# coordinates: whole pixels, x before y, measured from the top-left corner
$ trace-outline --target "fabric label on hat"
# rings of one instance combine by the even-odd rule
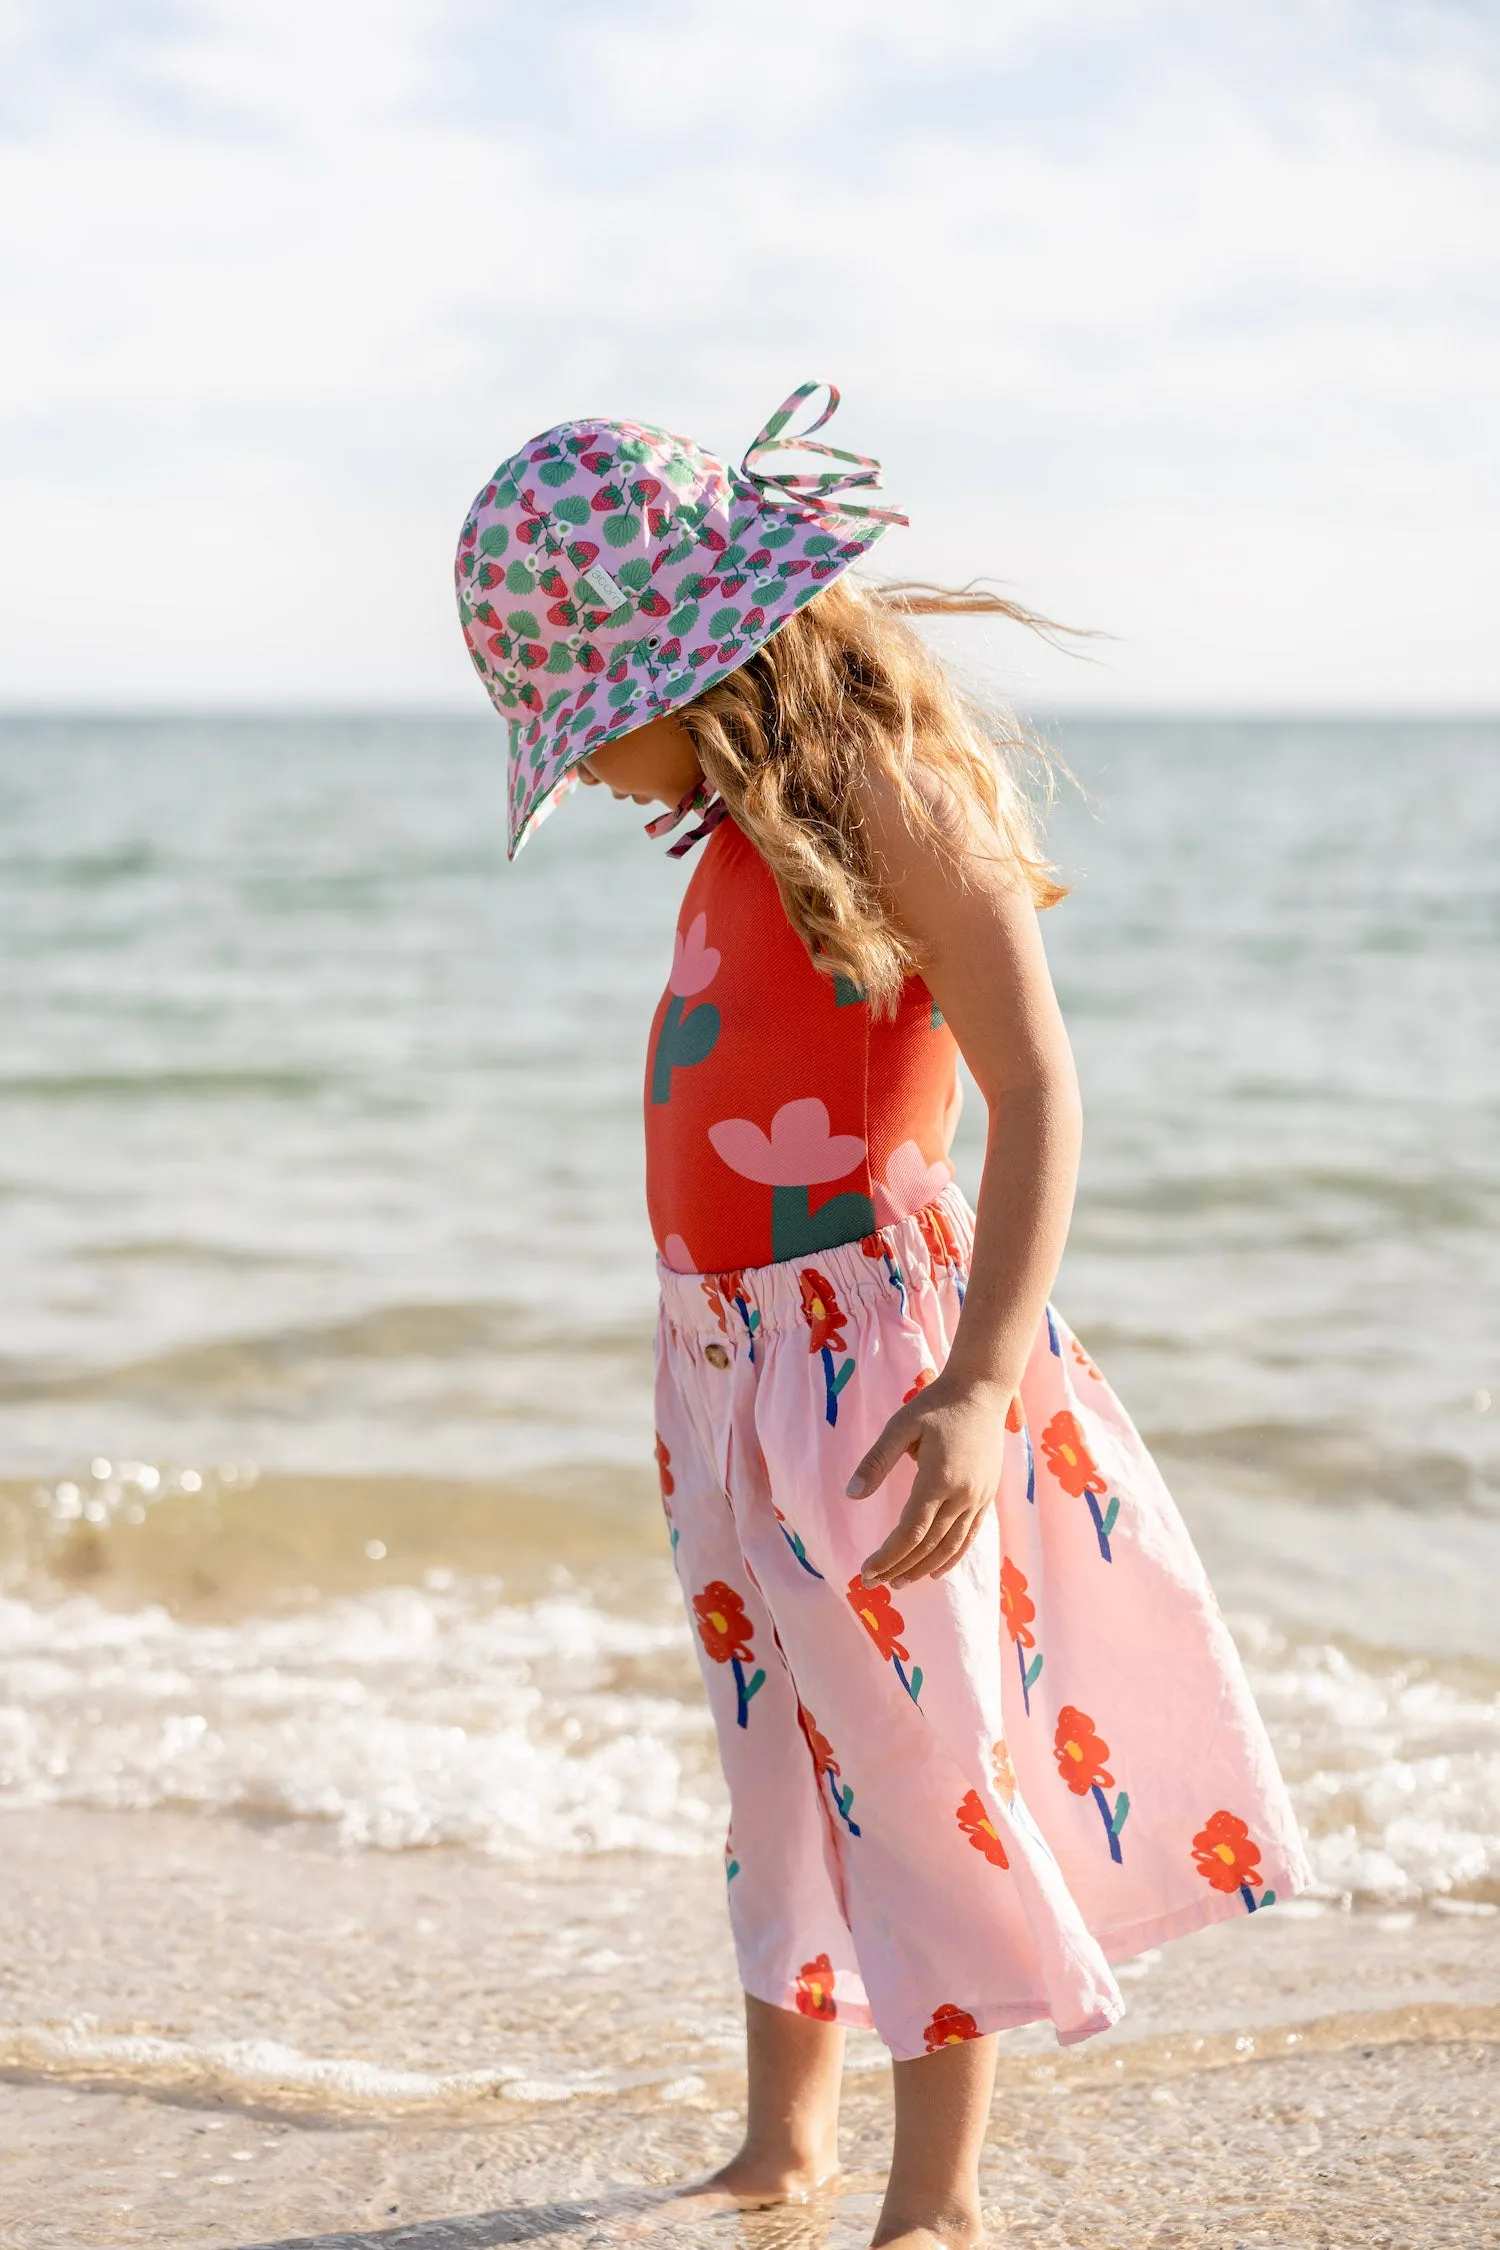
[[[613,611],[629,604],[629,598],[608,571],[596,561],[579,575],[577,587],[586,594],[591,592],[597,602]]]

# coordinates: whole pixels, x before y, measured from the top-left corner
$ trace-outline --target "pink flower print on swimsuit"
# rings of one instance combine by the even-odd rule
[[[715,1152],[734,1173],[772,1189],[772,1259],[779,1264],[860,1238],[874,1231],[874,1210],[869,1196],[854,1191],[838,1195],[811,1210],[810,1189],[848,1177],[865,1155],[865,1142],[859,1135],[831,1133],[828,1109],[821,1099],[809,1097],[784,1103],[772,1116],[769,1135],[749,1119],[725,1119],[708,1127],[708,1138]]]
[[[679,931],[674,938],[674,961],[668,984],[671,998],[657,1034],[650,1074],[650,1101],[662,1105],[671,1098],[673,1072],[705,1061],[719,1041],[721,1026],[719,1011],[712,1002],[702,1002],[686,1014],[687,1002],[701,995],[713,981],[720,967],[721,954],[706,942],[707,918],[699,913],[685,936]]]
[[[940,1198],[954,1178],[954,1167],[946,1156],[928,1164],[917,1141],[909,1140],[895,1149],[887,1160],[885,1178],[875,1185],[874,1202],[879,1225],[884,1226]]]

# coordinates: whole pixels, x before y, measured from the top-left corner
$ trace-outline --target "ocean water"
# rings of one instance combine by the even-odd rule
[[[10,721],[0,736],[0,1806],[186,1807],[207,1821],[306,1821],[354,1854],[444,1843],[542,1866],[598,1853],[707,1856],[720,1849],[723,1798],[663,1539],[650,1462],[651,1249],[643,1215],[639,1107],[644,1041],[685,873],[642,837],[634,810],[581,796],[507,869],[500,734],[485,721]],[[1500,981],[1500,726],[1173,722],[1059,724],[1052,736],[1083,788],[1063,793],[1051,834],[1072,893],[1045,928],[1081,1067],[1089,1125],[1077,1218],[1057,1296],[1162,1458],[1239,1637],[1331,1898],[1500,1902],[1500,1067],[1493,1012]],[[956,1154],[973,1192],[983,1121],[971,1099]]]

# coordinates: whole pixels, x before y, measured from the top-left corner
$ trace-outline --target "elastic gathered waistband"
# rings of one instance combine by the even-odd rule
[[[966,1276],[972,1251],[973,1213],[959,1187],[951,1183],[942,1196],[910,1217],[885,1226],[861,1240],[770,1265],[713,1274],[685,1274],[670,1270],[658,1259],[662,1314],[677,1330],[723,1339],[723,1308],[758,1313],[757,1332],[806,1321],[802,1275],[812,1271],[843,1301],[863,1299],[889,1300],[894,1282],[922,1284],[949,1267]]]

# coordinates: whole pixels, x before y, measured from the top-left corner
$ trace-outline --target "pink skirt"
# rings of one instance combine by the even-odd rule
[[[1109,2027],[1124,2006],[1108,1964],[1209,1922],[1259,1911],[1304,1886],[1309,1874],[1274,1756],[1207,1578],[1160,1474],[1106,1382],[1059,1318],[1049,1310],[1027,1367],[994,1508],[961,1566],[894,1591],[862,1586],[858,1570],[900,1516],[915,1471],[907,1460],[866,1500],[847,1499],[845,1483],[896,1407],[944,1366],[961,1307],[973,1218],[957,1189],[911,1219],[806,1260],[711,1277],[662,1271],[657,1384],[658,1462],[677,1569],[691,1616],[731,1803],[727,1891],[742,1983],[758,1999],[820,2018],[874,2026],[898,2059],[1044,2017],[1067,2044]]]

